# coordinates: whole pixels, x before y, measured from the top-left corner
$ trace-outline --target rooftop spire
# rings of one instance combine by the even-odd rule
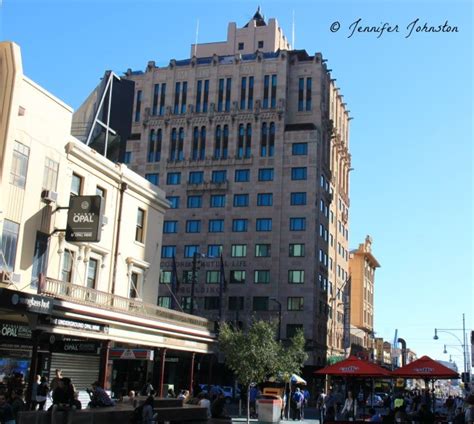
[[[257,8],[257,10],[252,18],[244,27],[244,28],[248,27],[251,22],[254,21],[255,21],[255,26],[266,26],[266,23],[264,17],[261,13],[261,9],[259,5]]]

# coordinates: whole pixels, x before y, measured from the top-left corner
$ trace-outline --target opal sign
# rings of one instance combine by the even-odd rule
[[[95,196],[74,196],[70,199],[67,222],[66,233],[66,241],[71,242],[100,242],[102,214],[101,211],[102,197],[97,195]]]

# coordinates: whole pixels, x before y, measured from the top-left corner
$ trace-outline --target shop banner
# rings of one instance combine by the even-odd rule
[[[109,329],[108,325],[103,325],[95,323],[89,322],[80,321],[68,319],[55,317],[46,317],[42,320],[42,323],[56,327],[67,328],[84,331],[87,331],[99,333],[108,333]]]
[[[6,322],[0,322],[0,335],[4,337],[9,337],[25,339],[31,339],[32,334],[31,330],[28,325]]]
[[[40,296],[35,294],[0,288],[0,307],[8,307],[23,311],[50,315],[53,308],[53,299],[48,297]]]
[[[154,351],[147,349],[133,349],[115,348],[111,348],[109,354],[109,359],[117,359],[140,360],[154,360]]]
[[[52,351],[55,352],[68,353],[95,354],[99,354],[101,346],[101,344],[97,342],[89,341],[56,341],[52,346]]]

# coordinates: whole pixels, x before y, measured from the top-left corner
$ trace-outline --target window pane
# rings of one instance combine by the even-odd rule
[[[230,275],[230,283],[233,284],[241,284],[245,283],[246,277],[246,271],[242,270],[231,270]]]
[[[269,244],[256,244],[255,247],[255,256],[258,257],[270,257],[271,245]]]
[[[238,244],[240,245],[232,245],[231,252],[231,256],[234,257],[246,257],[247,251],[247,245],[243,244]]]
[[[25,187],[30,149],[27,146],[15,141],[14,147],[11,167],[10,174],[10,183],[18,187],[23,188]]]
[[[19,224],[9,220],[5,219],[3,223],[3,228],[1,244],[2,248],[3,255],[0,255],[0,264],[3,264],[10,272],[14,270],[18,240],[19,228]]]

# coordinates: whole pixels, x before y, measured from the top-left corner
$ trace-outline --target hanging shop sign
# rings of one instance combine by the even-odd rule
[[[101,208],[102,204],[102,196],[72,196],[70,200],[67,219],[66,234],[66,241],[71,242],[99,242],[101,236],[102,212]]]
[[[115,348],[111,348],[109,354],[109,359],[116,359],[139,360],[154,360],[154,351],[147,349],[135,349]]]
[[[53,308],[53,300],[50,298],[30,293],[26,293],[14,290],[2,288],[0,291],[0,306],[14,308],[14,309],[28,312],[32,312],[40,314],[50,314]]]

